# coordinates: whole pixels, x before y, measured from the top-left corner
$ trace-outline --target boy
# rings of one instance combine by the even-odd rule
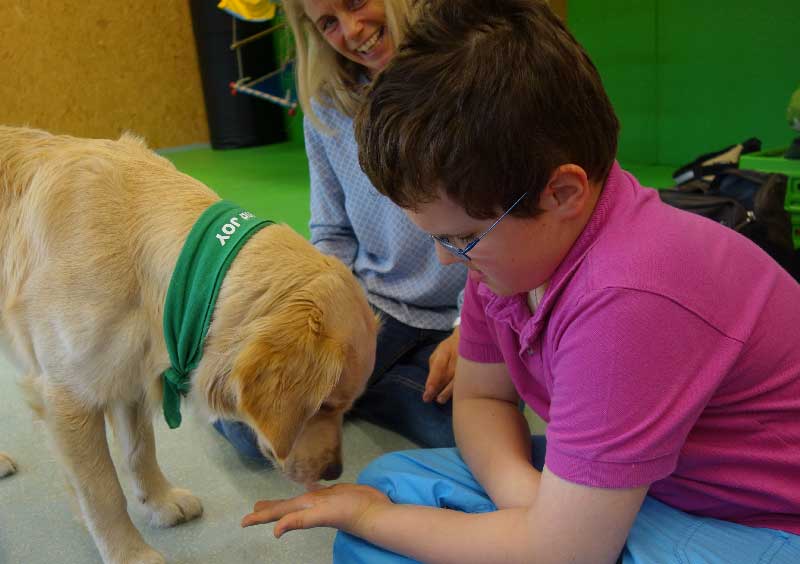
[[[363,471],[359,486],[342,484],[289,500],[259,502],[243,525],[279,520],[274,533],[323,525],[339,528],[333,559],[343,562],[403,562],[411,558],[426,562],[670,562],[800,562],[800,359],[800,286],[760,249],[730,229],[662,204],[654,190],[644,189],[615,162],[618,123],[592,62],[546,5],[536,0],[433,0],[391,63],[377,78],[356,126],[362,166],[377,188],[406,210],[412,221],[434,238],[442,263],[464,262],[470,270],[463,309],[454,401],[454,427],[458,448],[387,454]],[[520,397],[548,423],[546,444],[535,440],[532,464],[529,431],[515,404]]]

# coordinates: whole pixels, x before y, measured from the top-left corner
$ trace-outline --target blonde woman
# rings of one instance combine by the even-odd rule
[[[450,399],[457,352],[458,330],[453,328],[457,321],[459,297],[466,282],[466,270],[463,265],[441,266],[430,238],[410,222],[401,209],[376,191],[360,168],[351,122],[370,79],[392,59],[398,40],[413,15],[413,0],[285,0],[283,4],[296,41],[298,90],[305,117],[305,138],[311,178],[311,242],[324,253],[337,257],[357,274],[373,307],[384,319],[378,342],[376,365],[366,391],[351,413],[402,434],[422,446],[439,447],[454,446]],[[240,423],[221,421],[215,425],[245,456],[261,457],[251,430]]]

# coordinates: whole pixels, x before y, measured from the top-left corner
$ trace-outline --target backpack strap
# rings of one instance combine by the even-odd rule
[[[732,145],[719,150],[704,154],[687,164],[680,167],[673,172],[673,179],[676,185],[680,185],[695,179],[704,178],[709,181],[717,174],[732,167],[738,167],[739,157],[743,154],[761,150],[761,142],[758,138],[752,137],[738,144]]]

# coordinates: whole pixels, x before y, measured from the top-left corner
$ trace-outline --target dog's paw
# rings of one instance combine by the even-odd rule
[[[10,475],[16,473],[17,468],[13,460],[9,456],[4,453],[0,453],[0,479]]]
[[[164,495],[148,500],[145,504],[149,512],[150,522],[152,526],[163,528],[170,527],[192,520],[202,515],[203,509],[201,501],[188,490],[177,488],[172,488]]]
[[[146,545],[144,545],[141,549],[128,553],[121,559],[113,561],[114,564],[166,564],[165,558],[158,552],[152,548]]]

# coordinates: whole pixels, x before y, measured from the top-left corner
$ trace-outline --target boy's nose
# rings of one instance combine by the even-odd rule
[[[333,462],[326,467],[323,471],[320,477],[324,480],[336,480],[341,476],[343,468],[341,462]]]
[[[436,249],[437,257],[440,263],[444,265],[449,265],[451,264],[469,262],[464,258],[458,257],[443,247],[438,242],[434,242]]]

